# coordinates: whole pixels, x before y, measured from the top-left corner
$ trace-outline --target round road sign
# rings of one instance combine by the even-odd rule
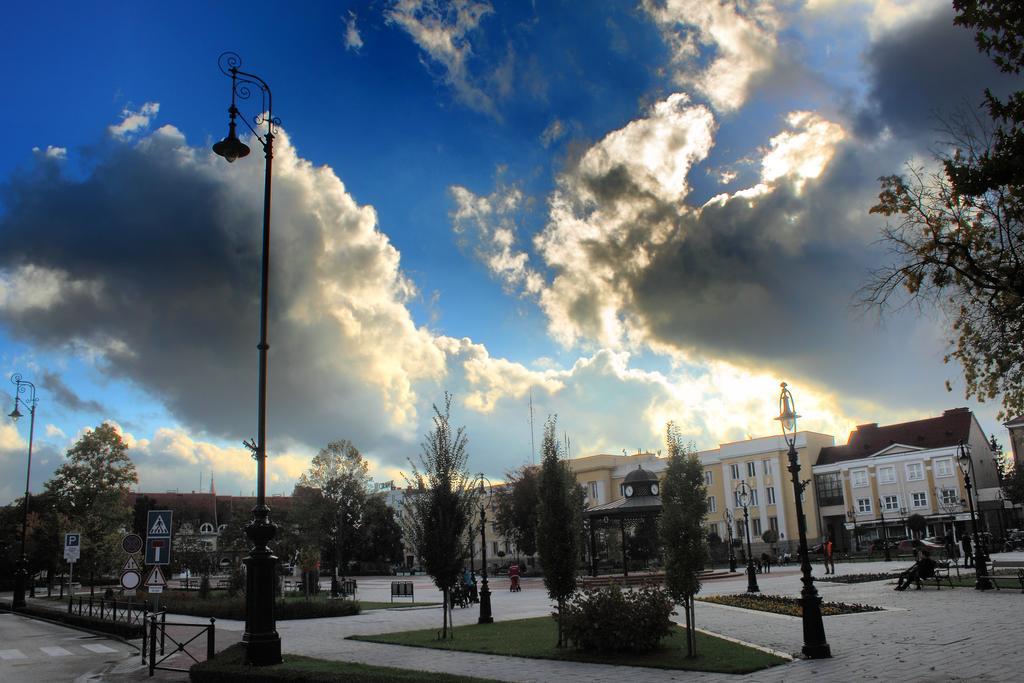
[[[130,570],[122,572],[120,579],[121,586],[126,590],[134,590],[142,583],[142,577],[139,571]]]
[[[137,534],[129,534],[124,536],[121,543],[124,552],[131,554],[141,551],[143,547],[143,539]]]

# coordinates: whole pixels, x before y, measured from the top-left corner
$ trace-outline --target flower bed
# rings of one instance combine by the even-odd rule
[[[833,582],[838,583],[851,584],[878,581],[896,579],[899,573],[882,572],[884,573],[868,573],[850,574],[838,576],[831,576],[814,579],[816,581]]]
[[[784,596],[757,594],[741,594],[739,595],[724,595],[700,597],[698,600],[729,606],[800,617],[802,613],[802,606],[797,598]],[[823,617],[866,612],[882,611],[882,608],[864,604],[833,602],[823,602],[821,608]]]

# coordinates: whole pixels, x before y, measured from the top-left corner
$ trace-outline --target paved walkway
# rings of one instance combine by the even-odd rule
[[[982,592],[966,588],[936,590],[933,584],[921,591],[894,592],[890,582],[843,584],[818,582],[824,600],[865,603],[885,607],[885,611],[825,618],[825,630],[834,658],[827,660],[801,660],[744,677],[495,656],[385,645],[345,640],[348,635],[440,627],[440,608],[369,611],[355,617],[277,622],[285,652],[333,659],[478,676],[521,683],[536,681],[582,682],[708,680],[805,681],[891,680],[912,681],[1020,681],[1024,667],[1024,652],[1021,648],[1020,616],[1024,611],[1024,597],[1018,589]],[[697,627],[785,653],[799,654],[802,644],[802,627],[798,618],[698,603],[696,610]],[[492,581],[494,615],[496,621],[551,614],[550,603],[539,579],[525,579],[521,593],[508,593],[506,577]],[[793,566],[757,576],[763,594],[799,595],[799,572]],[[365,600],[389,600],[390,579],[360,578],[358,596]],[[747,584],[744,575],[706,583],[702,594],[744,593]],[[838,574],[892,571],[906,567],[908,562],[839,564]],[[426,577],[415,577],[417,601],[440,598]],[[218,640],[225,644],[233,639],[224,631],[242,633],[243,623],[218,621]],[[455,624],[476,623],[477,606],[455,610]],[[1024,560],[1024,553],[1006,553],[997,558]]]

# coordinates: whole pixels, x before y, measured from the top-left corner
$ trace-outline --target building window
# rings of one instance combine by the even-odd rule
[[[746,533],[745,532],[744,520],[736,520],[736,536],[741,539],[745,538]]]
[[[823,506],[832,505],[843,505],[843,491],[841,475],[837,472],[823,474],[815,475],[816,486],[819,504]]]
[[[887,495],[883,497],[883,507],[885,511],[899,511],[900,508],[898,496],[894,495]]]
[[[754,536],[759,538],[762,534],[762,526],[760,518],[755,518],[752,522],[752,533]]]
[[[884,467],[879,467],[877,471],[878,477],[879,484],[891,484],[896,482],[895,467],[893,466],[888,466]]]
[[[857,498],[857,509],[858,513],[863,514],[867,514],[871,513],[872,509],[871,500],[870,498]]]
[[[713,473],[710,469],[704,472],[705,483],[709,486],[713,484]]]
[[[763,468],[763,472],[766,476],[771,474],[771,460],[762,460]]]
[[[907,481],[918,481],[924,479],[924,472],[922,463],[908,463],[906,466]]]
[[[492,541],[492,554],[496,557],[498,556],[499,548],[499,543],[496,541]]]
[[[738,508],[742,507],[740,499],[740,496],[738,491],[734,491],[734,507]]]
[[[777,516],[770,516],[769,519],[769,528],[778,533],[779,529],[779,524]]]
[[[915,508],[923,508],[928,506],[927,493],[925,492],[914,492],[911,494],[912,498],[912,506]]]
[[[747,467],[747,476],[752,477],[756,476],[756,464],[753,460],[746,463]]]
[[[946,488],[941,490],[940,494],[941,498],[941,502],[943,505],[950,506],[959,505],[960,503],[959,497],[957,489],[950,489]]]
[[[766,497],[767,505],[772,505],[776,504],[776,500],[775,491],[774,487],[770,486],[766,488]]]
[[[851,482],[852,487],[859,488],[867,487],[869,485],[868,480],[868,473],[866,469],[850,470]]]
[[[707,499],[707,503],[708,511],[713,513],[717,511],[717,505],[715,496],[709,496]]]
[[[589,492],[589,496],[595,503],[598,502],[598,490],[597,481],[589,481],[588,484]]]
[[[750,506],[755,507],[759,506],[758,497],[758,489],[750,489]]]
[[[740,472],[738,463],[734,463],[730,465],[731,477],[734,481],[740,478]]]
[[[934,461],[935,473],[936,477],[948,477],[953,476],[954,473],[952,460],[947,458]]]
[[[203,522],[200,527],[200,533],[209,534],[214,532],[214,528],[212,524],[208,522]]]

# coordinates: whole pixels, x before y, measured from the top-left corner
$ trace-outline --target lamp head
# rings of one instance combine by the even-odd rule
[[[958,453],[957,457],[960,468],[965,475],[969,473],[970,463],[971,463],[970,446],[961,442],[958,446]]]
[[[800,416],[796,413],[793,398],[791,392],[787,389],[787,385],[784,381],[781,385],[782,390],[780,396],[780,415],[776,418],[781,424],[784,434],[787,438],[794,437],[796,432],[797,420]]]
[[[236,132],[236,127],[233,118],[229,124],[229,135],[219,142],[213,145],[213,151],[230,163],[240,158],[247,156],[250,152],[250,148],[238,139]]]
[[[749,497],[748,489],[744,481],[740,485],[737,489],[737,499],[741,507],[745,508],[748,507]]]
[[[9,413],[9,417],[14,421],[16,421],[23,416],[22,415],[19,410],[16,402],[13,410]]]

